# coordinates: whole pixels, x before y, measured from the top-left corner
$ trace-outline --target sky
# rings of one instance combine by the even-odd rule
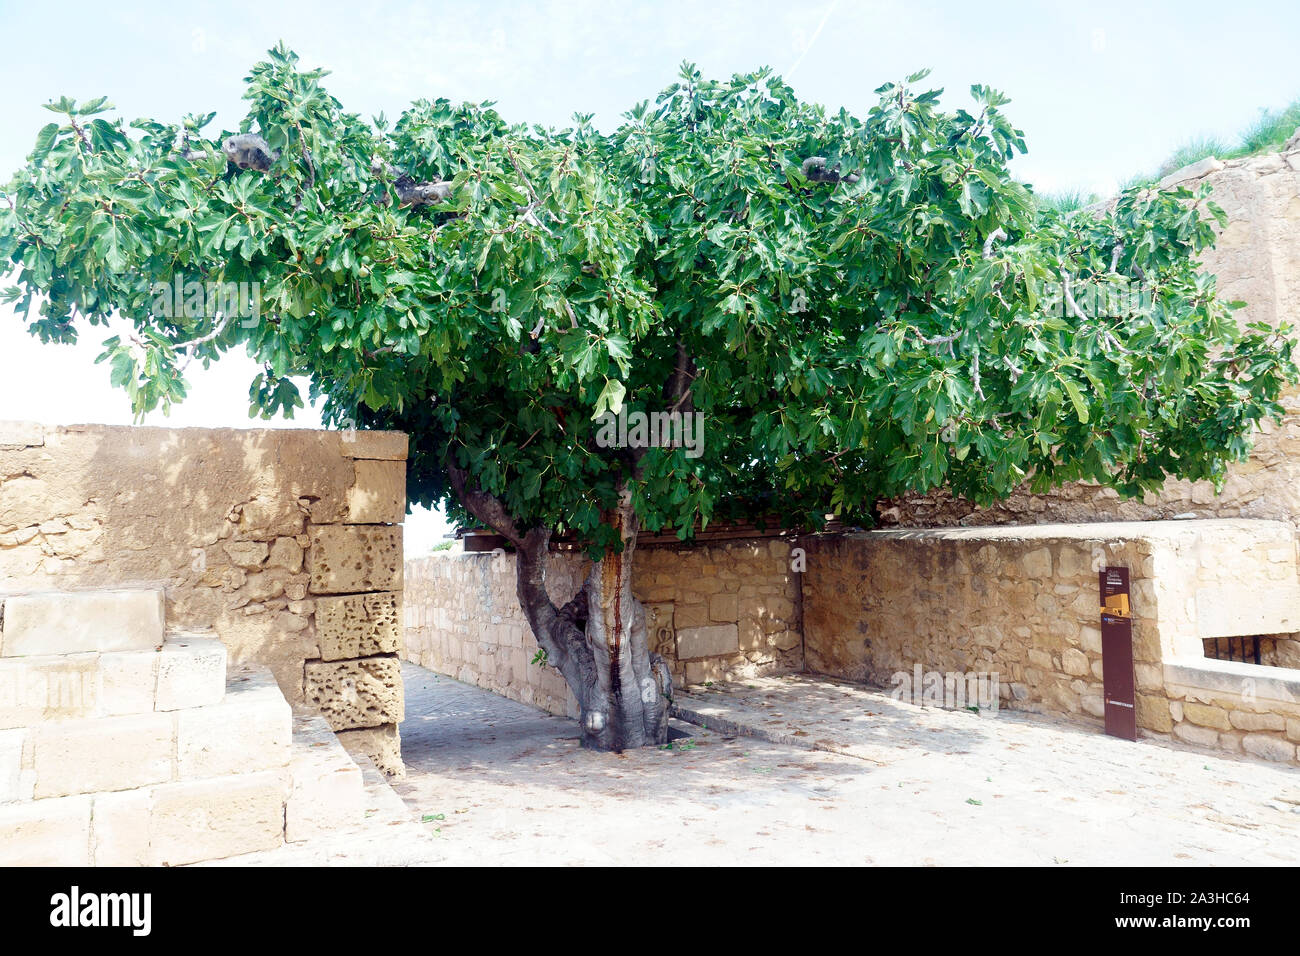
[[[1013,173],[1042,192],[1075,188],[1106,195],[1135,173],[1153,170],[1177,145],[1204,134],[1231,140],[1264,109],[1277,109],[1300,96],[1300,2],[1273,2],[876,2],[872,0],[643,3],[636,2],[432,3],[327,2],[43,3],[0,1],[0,90],[0,183],[20,166],[49,115],[40,105],[65,94],[82,101],[106,94],[124,116],[178,120],[185,114],[217,110],[212,129],[235,128],[244,114],[240,99],[247,69],[281,39],[300,54],[303,66],[330,69],[325,85],[351,111],[395,117],[416,97],[495,102],[505,118],[563,127],[575,111],[594,113],[599,128],[616,128],[623,112],[672,83],[683,59],[715,78],[771,65],[806,99],[864,114],[875,101],[874,88],[928,67],[927,87],[944,88],[946,107],[968,106],[970,84],[993,86],[1012,97],[1005,111],[1026,134],[1029,152],[1013,162]],[[132,418],[125,393],[109,387],[107,366],[93,364],[107,333],[95,328],[75,346],[43,346],[27,335],[21,319],[0,307],[0,419],[128,424]],[[317,427],[320,419],[308,408],[293,421],[249,422],[246,392],[256,369],[245,357],[232,354],[207,371],[191,370],[191,396],[167,418],[156,412],[144,424],[169,426]],[[439,514],[412,513],[406,531],[408,553],[423,553],[448,530]]]

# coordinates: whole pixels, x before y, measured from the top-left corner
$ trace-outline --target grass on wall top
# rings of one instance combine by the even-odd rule
[[[1212,156],[1222,160],[1245,157],[1277,150],[1300,128],[1300,98],[1280,110],[1263,110],[1257,120],[1239,134],[1235,143],[1212,137],[1198,137],[1180,146],[1153,172],[1135,175],[1121,185],[1121,190],[1151,185],[1178,169]],[[1038,193],[1040,206],[1063,212],[1071,212],[1107,198],[1077,189]]]

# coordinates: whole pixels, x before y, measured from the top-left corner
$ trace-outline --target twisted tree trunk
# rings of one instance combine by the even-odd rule
[[[645,608],[632,593],[631,580],[637,521],[628,503],[610,515],[625,545],[621,553],[608,555],[594,563],[578,594],[562,608],[555,608],[545,590],[545,571],[549,533],[534,531],[525,536],[517,554],[517,583],[519,600],[540,647],[547,651],[547,658],[562,674],[579,703],[583,747],[614,751],[666,742],[672,681],[667,662],[649,650]]]
[[[649,650],[645,608],[632,594],[631,579],[638,523],[628,494],[607,518],[623,542],[623,550],[596,561],[576,596],[562,607],[556,607],[546,590],[545,577],[551,530],[537,527],[521,535],[497,500],[467,487],[464,473],[450,467],[453,489],[473,515],[511,540],[516,546],[517,596],[540,648],[546,651],[547,661],[560,671],[579,703],[583,747],[612,751],[666,743],[672,680],[667,662]]]

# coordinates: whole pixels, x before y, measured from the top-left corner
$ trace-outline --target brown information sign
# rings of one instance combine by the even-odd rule
[[[1132,613],[1130,599],[1129,572],[1128,568],[1106,567],[1099,571],[1105,726],[1106,734],[1130,740],[1137,740],[1135,700],[1135,682],[1132,637]]]

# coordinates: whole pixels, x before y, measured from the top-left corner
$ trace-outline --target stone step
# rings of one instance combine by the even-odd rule
[[[366,820],[366,791],[361,769],[344,748],[325,719],[315,714],[294,715],[290,772],[292,785],[285,816],[286,842],[300,842],[329,832],[359,827]]]
[[[273,848],[283,844],[285,807],[289,788],[288,772],[282,768],[170,784],[153,788],[150,805],[149,834],[149,866],[184,865],[206,860],[220,859]],[[96,852],[95,865],[105,865],[103,854]]]
[[[237,668],[225,683],[225,694],[201,706],[131,715],[45,721],[34,727],[0,730],[0,865],[181,865],[275,848],[283,843],[291,780],[292,712],[268,668]],[[180,646],[181,659],[194,647]]]
[[[10,595],[4,598],[0,631],[0,657],[13,657],[157,649],[164,641],[165,605],[163,590],[154,589],[107,589],[75,592],[47,592]]]
[[[289,765],[292,728],[290,707],[267,669],[240,671],[226,684],[226,693],[214,702],[182,709],[115,716],[42,721],[35,726],[0,731],[0,803],[29,801],[105,791],[122,791],[161,784],[270,770],[283,771]]]
[[[0,657],[0,729],[33,726],[42,722],[140,714],[206,706],[219,702],[225,693],[227,652],[221,641],[210,635],[179,633],[168,635],[161,646],[140,650]]]
[[[187,781],[180,781],[129,790],[65,796],[0,806],[0,866],[171,866],[225,858],[276,848],[283,844],[285,804],[289,790],[288,771],[283,768]]]
[[[285,768],[290,764],[292,740],[292,711],[268,667],[246,665],[233,669],[227,679],[225,696],[218,702],[208,706],[177,711],[177,776],[180,780]]]

